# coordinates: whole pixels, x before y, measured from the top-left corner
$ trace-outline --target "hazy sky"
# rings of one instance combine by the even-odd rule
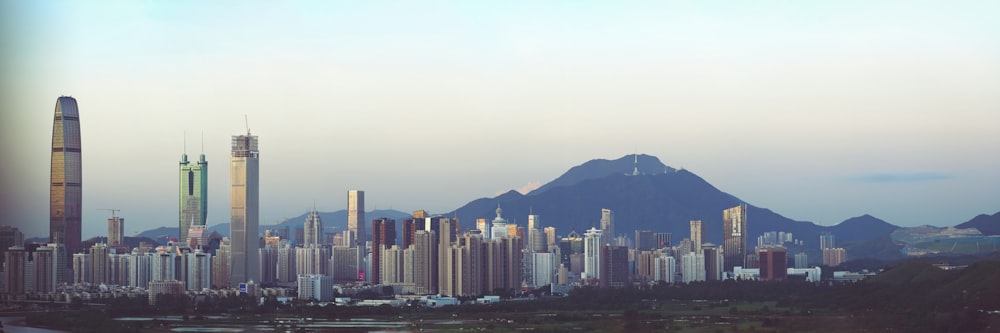
[[[49,167],[53,109],[60,94],[78,98],[83,129],[84,238],[106,234],[106,208],[121,208],[127,233],[177,224],[178,159],[185,148],[194,159],[203,149],[209,161],[209,225],[228,221],[229,136],[246,132],[244,114],[260,140],[261,224],[299,215],[314,204],[326,211],[345,209],[347,189],[365,189],[369,208],[447,212],[477,198],[555,178],[570,167],[594,158],[616,158],[638,151],[695,172],[724,191],[792,218],[830,225],[865,212],[899,225],[951,225],[1000,207],[1000,1],[779,1],[756,2],[668,1],[630,2],[549,1],[503,2],[163,1],[101,2],[3,1],[0,5],[0,57],[3,223],[21,227],[30,236],[47,236]]]

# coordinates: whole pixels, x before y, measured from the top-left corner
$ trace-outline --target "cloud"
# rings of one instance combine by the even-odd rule
[[[912,173],[872,173],[862,174],[851,178],[852,181],[864,183],[887,183],[922,182],[942,180],[946,180],[956,178],[956,176],[951,174],[936,172],[916,172]]]

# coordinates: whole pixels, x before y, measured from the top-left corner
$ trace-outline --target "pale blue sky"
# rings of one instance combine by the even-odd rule
[[[829,225],[866,212],[898,225],[948,225],[1000,209],[1000,19],[1000,2],[937,1],[597,2],[217,2],[193,1],[96,2],[6,1],[0,4],[2,51],[3,218],[35,235],[47,235],[49,148],[53,106],[58,95],[73,95],[80,103],[84,164],[84,238],[106,233],[105,208],[121,208],[129,233],[177,223],[177,165],[187,130],[189,155],[199,154],[202,131],[210,165],[209,224],[228,221],[228,136],[244,132],[244,113],[261,143],[261,223],[268,224],[303,212],[315,202],[322,211],[344,209],[347,188],[365,189],[369,207],[446,212],[476,198],[554,178],[569,168],[592,158],[616,158],[634,151],[658,156],[668,165],[690,169],[724,191],[794,219]]]

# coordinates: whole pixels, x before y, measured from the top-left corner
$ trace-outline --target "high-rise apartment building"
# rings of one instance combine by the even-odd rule
[[[296,249],[296,261],[297,275],[310,274],[320,274],[325,275],[329,274],[328,270],[331,256],[330,248],[316,245],[308,245]]]
[[[724,267],[725,271],[733,271],[733,267],[737,266],[746,267],[747,247],[747,222],[747,205],[741,204],[723,211],[723,241]]]
[[[187,241],[189,229],[193,226],[205,226],[207,222],[207,187],[208,163],[204,154],[200,154],[199,160],[196,162],[189,161],[186,152],[182,154],[179,165],[179,235],[178,240]]]
[[[81,224],[82,220],[82,168],[80,130],[80,125],[77,101],[73,97],[62,96],[57,99],[52,136],[50,179],[50,242],[65,244],[67,250],[64,255],[82,250]]]
[[[28,284],[26,271],[28,266],[28,254],[23,246],[11,246],[4,254],[6,266],[3,273],[4,281],[4,289],[0,292],[12,295],[19,295],[27,293],[28,289],[27,284]]]
[[[629,254],[628,248],[624,246],[613,246],[605,245],[601,247],[600,281],[600,287],[623,288],[630,285]]]
[[[556,233],[556,227],[545,227],[543,230],[544,232],[546,248],[546,251],[552,251],[552,249],[558,246],[558,243]]]
[[[230,244],[231,244],[229,286],[235,287],[242,283],[250,281],[259,281],[259,230],[259,162],[258,137],[251,135],[249,129],[246,135],[232,136],[230,173],[231,187],[230,195],[231,199]]]
[[[259,258],[260,262],[259,267],[260,271],[259,275],[261,280],[254,282],[267,283],[272,283],[277,281],[277,271],[278,251],[276,246],[271,244],[266,244],[259,249]]]
[[[5,262],[4,255],[9,247],[14,246],[24,246],[23,241],[24,237],[22,232],[20,232],[18,228],[11,226],[0,226],[0,267]]]
[[[109,284],[111,280],[110,275],[109,262],[110,264],[110,253],[108,245],[104,243],[95,243],[90,249],[89,263],[90,267],[89,271],[90,275],[89,282],[96,284]]]
[[[196,249],[195,251],[187,254],[187,266],[188,264],[186,281],[187,290],[194,291],[198,291],[211,288],[211,280],[212,266],[211,261],[212,257],[209,253]]]
[[[794,255],[794,268],[807,268],[808,266],[808,257],[806,253],[805,252],[801,252]]]
[[[693,251],[698,252],[702,252],[702,247],[704,231],[702,221],[698,220],[690,220],[690,238],[693,243],[694,248]]]
[[[436,236],[433,231],[417,230],[415,234],[413,246],[414,251],[413,256],[413,281],[415,285],[416,293],[429,294],[436,294],[438,291],[437,271],[438,261],[437,252],[438,244],[435,243]]]
[[[635,230],[635,249],[638,251],[647,251],[652,250],[657,248],[654,241],[653,236],[653,232],[649,230]]]
[[[612,210],[608,209],[602,209],[602,213],[600,223],[600,228],[602,235],[601,245],[610,244],[615,236],[614,231],[614,214]]]
[[[350,282],[359,281],[363,281],[362,274],[368,274],[368,271],[363,268],[364,263],[360,253],[360,248],[356,246],[338,246],[332,248],[331,269],[330,275],[337,281]]]
[[[838,266],[847,260],[846,255],[846,250],[843,248],[828,248],[823,250],[823,265],[834,267],[834,266]]]
[[[231,251],[231,244],[228,238],[223,238],[212,260],[213,270],[211,274],[212,278],[212,283],[213,289],[222,289],[230,287],[231,273],[231,267],[230,263],[232,258]]]
[[[476,221],[476,229],[480,231],[481,235],[486,239],[490,239],[489,234],[490,228],[487,219],[483,218],[478,218]]]
[[[822,232],[820,235],[820,250],[828,249],[836,247],[835,246],[834,240],[834,236],[832,233],[828,232]]]
[[[703,253],[690,252],[681,257],[681,268],[682,282],[687,283],[699,281],[705,281],[706,277],[705,264],[705,259]]]
[[[706,280],[710,281],[721,280],[724,272],[723,263],[724,259],[722,253],[716,245],[711,243],[705,243],[702,247],[705,263]]]
[[[603,237],[603,231],[592,227],[591,229],[587,230],[584,236],[584,267],[582,277],[584,279],[599,279],[601,276],[601,262],[602,264],[601,255],[602,253],[601,249]]]
[[[286,240],[285,242],[280,243],[278,248],[276,275],[276,281],[283,283],[296,282],[296,272],[297,270],[296,265],[295,248],[290,245]]]
[[[354,239],[349,240],[349,245],[355,245],[363,246],[368,238],[365,229],[365,204],[364,191],[356,190],[348,190],[348,219],[347,228],[351,233]]]
[[[323,232],[323,223],[318,213],[314,207],[306,219],[304,225],[304,241],[303,245],[321,245],[321,241]]]

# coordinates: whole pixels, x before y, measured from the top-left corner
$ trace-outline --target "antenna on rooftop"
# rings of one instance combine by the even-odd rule
[[[186,131],[183,131],[183,153],[186,154]]]
[[[248,135],[250,134],[250,130],[248,122],[248,117],[245,113],[245,122]]]
[[[204,154],[204,131],[202,131],[201,136],[201,154]]]

